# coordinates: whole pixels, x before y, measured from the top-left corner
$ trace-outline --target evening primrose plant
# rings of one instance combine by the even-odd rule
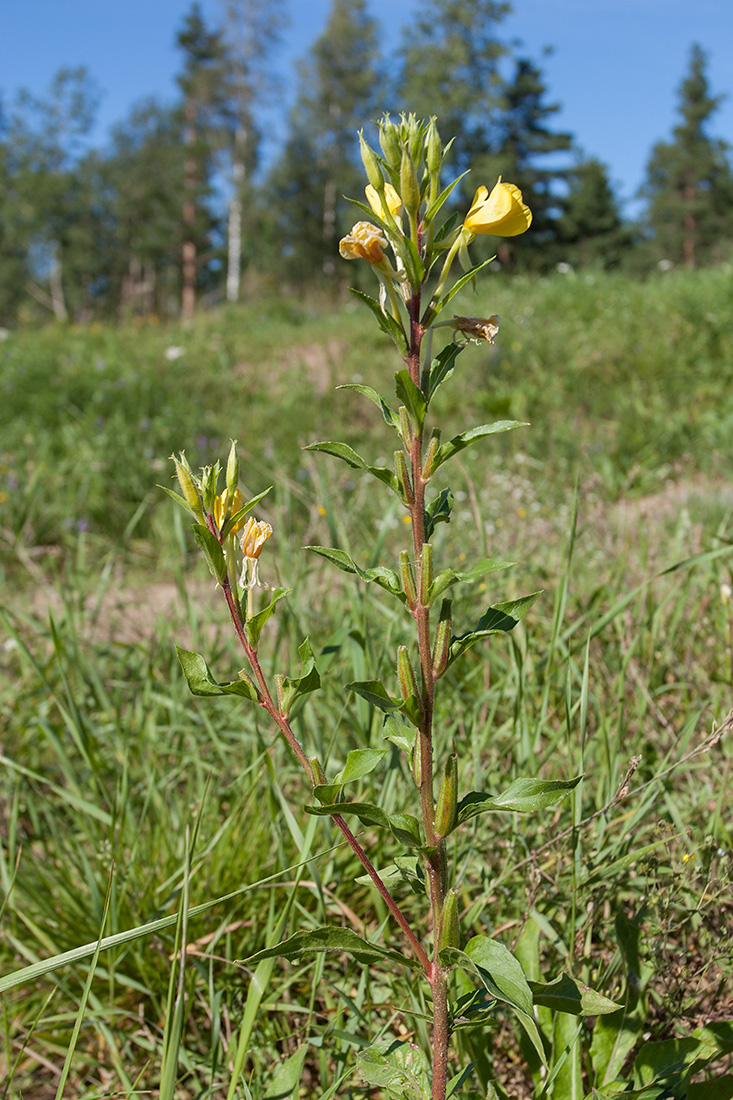
[[[517,187],[500,179],[492,188],[480,186],[466,215],[445,211],[458,180],[441,186],[445,153],[435,122],[403,116],[398,123],[385,116],[379,123],[379,153],[359,135],[367,181],[365,202],[356,201],[361,217],[339,244],[342,258],[369,263],[377,281],[376,296],[354,290],[395,346],[402,364],[394,376],[394,399],[363,383],[347,385],[375,405],[397,438],[392,467],[373,465],[343,441],[319,441],[307,449],[334,457],[374,479],[375,489],[398,499],[412,539],[394,561],[363,569],[342,547],[308,546],[336,568],[378,588],[398,606],[412,632],[413,644],[396,646],[393,680],[354,681],[346,686],[383,715],[383,745],[347,750],[343,767],[334,775],[295,734],[290,715],[321,685],[315,654],[307,637],[299,647],[300,671],[267,678],[259,659],[260,645],[267,645],[267,624],[288,589],[267,587],[266,552],[272,529],[252,513],[265,493],[245,502],[240,491],[236,444],[232,444],[225,472],[218,463],[195,474],[183,454],[173,458],[181,492],[172,494],[192,515],[194,535],[226,602],[246,663],[236,678],[219,684],[201,654],[177,651],[191,691],[198,696],[235,695],[267,712],[303,769],[313,797],[308,814],[330,818],[360,864],[359,874],[375,886],[404,939],[404,951],[396,951],[339,926],[304,929],[248,959],[248,966],[277,956],[292,960],[328,950],[346,955],[361,965],[403,967],[424,983],[430,1021],[428,1049],[395,1035],[385,1035],[358,1055],[359,1081],[396,1100],[455,1095],[505,1096],[497,1082],[478,1080],[471,1064],[459,1063],[465,1044],[451,1047],[457,1029],[486,1029],[497,1006],[514,1013],[531,1051],[539,1095],[565,1096],[561,1066],[568,1058],[563,1030],[562,1052],[553,1069],[552,1024],[547,1011],[555,1007],[566,1018],[614,1012],[619,1006],[563,975],[550,982],[529,981],[517,957],[497,938],[479,934],[462,943],[456,868],[449,857],[447,839],[478,815],[538,813],[558,805],[581,781],[518,778],[505,791],[461,790],[461,760],[435,729],[436,697],[446,688],[445,673],[479,642],[512,630],[538,598],[539,592],[485,607],[473,622],[454,622],[451,591],[509,567],[513,563],[486,557],[469,566],[439,560],[435,528],[450,521],[454,494],[437,476],[455,455],[489,437],[522,426],[509,420],[470,427],[445,441],[431,416],[435,394],[449,379],[468,344],[494,343],[500,318],[447,315],[451,299],[485,267],[471,263],[469,248],[476,235],[513,236],[529,230],[533,217]],[[350,785],[381,767],[392,744],[404,758],[404,812],[387,812],[379,803],[350,798]],[[362,828],[384,831],[394,851],[395,865],[377,871],[360,835]],[[392,892],[396,876],[428,896],[423,917],[407,919]]]

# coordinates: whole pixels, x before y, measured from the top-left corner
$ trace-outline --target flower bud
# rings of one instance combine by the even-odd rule
[[[385,116],[379,127],[379,140],[385,159],[387,163],[394,172],[398,171],[401,159],[401,146],[398,127],[390,121],[389,117]]]
[[[204,509],[208,513],[213,513],[215,501],[217,493],[217,486],[220,469],[218,461],[214,466],[202,467],[201,485]]]
[[[403,203],[410,219],[416,218],[421,201],[420,188],[414,162],[405,148],[403,149],[400,170],[400,190]]]
[[[422,706],[420,691],[415,673],[411,663],[407,647],[403,646],[398,646],[398,661],[397,666],[398,678],[400,690],[403,700],[407,700],[410,696],[414,696],[417,700],[419,705]]]
[[[440,919],[440,927],[438,941],[438,951],[446,947],[459,947],[460,937],[458,914],[458,895],[456,889],[450,889],[445,896]]]
[[[226,468],[226,486],[229,497],[232,501],[236,490],[237,490],[239,478],[239,462],[237,452],[237,440],[232,440]]]
[[[438,176],[442,166],[442,148],[440,138],[434,118],[431,118],[425,142],[425,159],[428,172],[433,176]]]
[[[447,662],[450,648],[451,630],[451,613],[452,601],[445,598],[442,602],[433,651],[432,674],[435,681],[444,673]]]
[[[403,590],[407,598],[408,606],[411,611],[417,606],[417,594],[415,573],[407,550],[400,551],[400,572]]]
[[[427,482],[432,475],[432,467],[440,442],[440,429],[434,429],[426,450],[425,457],[423,462],[422,475],[423,480]]]
[[[399,410],[400,426],[400,434],[405,447],[409,450],[412,446],[413,440],[413,430],[408,411],[405,406],[400,406]]]
[[[313,786],[327,784],[327,779],[323,770],[317,757],[315,756],[309,758],[313,777]]]
[[[423,544],[423,547],[420,572],[420,603],[426,607],[430,607],[430,589],[432,585],[434,577],[432,549],[432,544]]]
[[[457,754],[452,753],[447,758],[438,798],[435,819],[435,830],[437,835],[442,838],[448,835],[455,829],[457,822],[458,780]]]
[[[369,182],[378,192],[384,188],[384,180],[379,160],[375,152],[371,148],[364,138],[363,131],[359,131],[360,151],[366,174]]]
[[[188,505],[198,521],[203,524],[205,519],[201,505],[198,479],[194,476],[183,451],[177,459],[175,455],[170,455],[175,465],[176,475],[182,494]]]
[[[404,503],[408,505],[412,503],[414,499],[413,489],[409,473],[407,467],[404,451],[401,449],[394,452],[395,468],[397,478],[402,490],[401,495]]]

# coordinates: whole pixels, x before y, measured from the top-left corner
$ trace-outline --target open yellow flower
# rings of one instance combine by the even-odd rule
[[[355,224],[348,235],[340,240],[339,247],[340,255],[347,260],[358,259],[365,259],[373,265],[381,262],[385,258],[383,249],[387,247],[387,241],[380,230],[370,223],[361,221]]]
[[[229,496],[228,490],[226,489],[215,498],[213,511],[215,522],[220,531],[224,524],[224,519],[226,515]],[[236,489],[233,494],[230,515],[234,515],[245,503],[243,496],[240,490]],[[235,525],[231,532],[232,534],[242,529],[247,521],[246,518],[242,518]]]
[[[399,215],[402,208],[402,201],[399,194],[391,184],[387,182],[385,185],[385,196],[388,208],[395,220]],[[366,187],[365,192],[369,204],[374,212],[380,218],[384,219],[385,215],[381,199],[376,189],[371,184]]]
[[[485,186],[478,187],[472,205],[464,221],[464,227],[474,234],[487,234],[504,237],[519,235],[528,229],[532,221],[532,212],[522,200],[522,194],[519,188],[512,184],[504,183],[500,177],[490,194]]]
[[[263,521],[258,521],[250,516],[247,520],[240,539],[240,544],[244,559],[243,583],[248,590],[256,585],[267,587],[260,579],[258,569],[259,564],[258,560],[265,542],[273,533],[271,525]]]

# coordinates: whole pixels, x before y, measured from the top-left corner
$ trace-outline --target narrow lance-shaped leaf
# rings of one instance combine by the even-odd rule
[[[288,588],[277,588],[272,591],[272,595],[268,605],[247,620],[245,627],[250,644],[256,648],[262,630],[265,624],[275,612],[277,603],[292,591]]]
[[[429,597],[431,604],[450,587],[459,582],[473,582],[491,573],[500,571],[514,566],[514,562],[491,558],[482,558],[468,571],[458,571],[447,569],[438,574],[430,588]]]
[[[256,689],[249,679],[240,679],[232,682],[218,683],[214,678],[203,656],[176,646],[176,652],[190,690],[194,695],[204,696],[236,695],[259,703],[259,699]]]
[[[494,811],[506,811],[520,813],[529,813],[554,807],[571,791],[579,784],[582,775],[569,780],[543,780],[531,778],[521,778],[513,782],[501,795],[493,796],[479,792],[471,792],[463,797],[458,804],[458,823],[462,824],[481,814]]]
[[[192,526],[195,540],[205,556],[211,575],[220,583],[227,577],[227,566],[222,547],[218,539],[207,527],[197,523]]]
[[[350,929],[330,927],[311,930],[301,930],[286,940],[279,944],[256,953],[243,960],[250,966],[264,959],[278,957],[293,960],[310,953],[336,952],[350,955],[360,962],[369,963],[389,962],[404,965],[417,970],[421,969],[420,963],[398,952],[388,950],[361,937]]]
[[[305,450],[322,452],[339,458],[353,468],[366,471],[385,484],[400,497],[400,486],[394,472],[388,468],[370,465],[347,444],[337,441],[321,441],[306,446]]]
[[[436,525],[440,522],[450,522],[451,514],[454,502],[454,495],[450,489],[445,488],[425,507],[425,536],[426,540],[430,539]]]
[[[419,433],[422,429],[427,409],[425,397],[419,388],[412,380],[408,371],[404,369],[395,373],[395,385],[397,398],[407,409],[416,433]]]
[[[400,427],[400,421],[399,414],[388,405],[378,392],[371,387],[365,385],[354,383],[339,385],[337,389],[353,390],[361,394],[366,397],[378,407],[382,413],[384,419],[387,424],[399,431]]]
[[[443,444],[438,448],[430,470],[431,476],[452,456],[476,442],[491,435],[508,431],[520,427],[527,426],[526,422],[510,421],[496,421],[489,425],[481,425],[460,434]]]
[[[309,640],[306,638],[298,649],[301,660],[301,676],[297,678],[284,677],[282,685],[281,703],[283,713],[287,716],[291,714],[293,705],[297,700],[318,689],[321,683]]]
[[[382,565],[371,569],[363,569],[356,564],[348,553],[337,548],[331,548],[312,545],[303,548],[325,558],[342,571],[356,575],[368,582],[373,582],[393,595],[404,605],[406,601],[406,597],[395,572]]]
[[[427,370],[427,376],[423,388],[426,393],[428,402],[430,402],[441,384],[451,376],[455,367],[455,362],[458,356],[464,349],[466,345],[462,344],[448,343],[431,362]]]
[[[401,354],[407,353],[408,348],[408,341],[401,323],[390,314],[385,312],[377,301],[366,293],[351,286],[351,293],[365,303],[375,316],[380,327],[385,334],[391,337]]]
[[[542,593],[539,591],[516,600],[494,605],[485,612],[474,629],[452,639],[447,664],[451,664],[477,641],[496,633],[507,632],[511,631],[533,605]]]

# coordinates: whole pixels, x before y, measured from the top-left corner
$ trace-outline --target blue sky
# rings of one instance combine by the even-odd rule
[[[630,214],[637,208],[632,199],[642,181],[649,150],[655,141],[668,137],[675,120],[676,90],[686,70],[691,43],[698,42],[708,53],[711,90],[729,95],[713,121],[713,133],[733,143],[733,0],[514,0],[514,13],[502,24],[505,39],[522,39],[524,53],[538,61],[546,77],[550,98],[563,106],[555,124],[573,133],[584,152],[604,160]],[[58,67],[86,65],[103,92],[94,142],[103,145],[110,124],[124,117],[132,103],[145,95],[172,96],[179,59],[173,44],[176,30],[190,7],[190,0],[0,0],[0,93],[7,104],[21,86],[41,95]],[[291,16],[274,63],[282,83],[271,125],[275,136],[283,134],[285,109],[293,93],[293,66],[323,28],[331,0],[285,0]],[[386,50],[397,43],[401,27],[407,24],[418,0],[369,0],[370,10],[381,22]],[[219,0],[203,0],[204,13],[214,22],[223,10]],[[550,46],[554,52],[543,57],[543,48]]]

